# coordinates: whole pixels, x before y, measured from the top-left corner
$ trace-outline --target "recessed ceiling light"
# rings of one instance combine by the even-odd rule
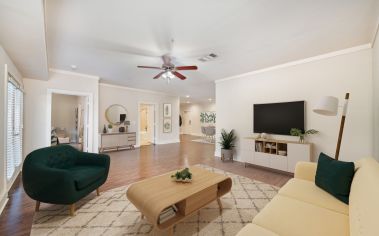
[[[77,66],[76,65],[72,65],[70,66],[72,70],[76,70],[77,68]]]
[[[190,96],[191,95],[186,95],[186,98],[189,98]]]

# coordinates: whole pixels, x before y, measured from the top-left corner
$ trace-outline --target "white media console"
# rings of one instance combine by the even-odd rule
[[[248,138],[242,139],[241,148],[241,155],[243,162],[259,166],[261,166],[279,170],[287,172],[294,173],[295,167],[297,162],[302,161],[311,161],[312,143],[302,143],[291,141],[268,139]]]

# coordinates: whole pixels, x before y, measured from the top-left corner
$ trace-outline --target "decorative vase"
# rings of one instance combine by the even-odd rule
[[[113,131],[113,127],[111,128],[108,127],[107,129],[108,133],[112,133]]]
[[[107,133],[106,125],[104,125],[103,132],[103,133]]]
[[[266,133],[262,133],[261,136],[262,139],[266,139],[267,138],[267,134]]]
[[[305,142],[304,137],[305,136],[299,136],[299,143],[304,143]]]

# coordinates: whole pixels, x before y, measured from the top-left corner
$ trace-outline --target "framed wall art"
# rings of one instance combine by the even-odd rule
[[[172,109],[171,104],[163,104],[163,114],[164,118],[171,118],[172,111],[170,110]]]
[[[166,133],[171,133],[172,131],[172,125],[171,118],[164,118],[163,123],[163,132]]]

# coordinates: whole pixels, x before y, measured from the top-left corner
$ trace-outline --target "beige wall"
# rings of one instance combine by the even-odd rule
[[[314,146],[313,158],[316,158],[321,151],[334,156],[336,145],[341,114],[341,109],[336,117],[322,116],[314,113],[312,109],[322,96],[330,95],[335,96],[342,102],[346,92],[350,92],[350,101],[339,159],[349,161],[373,155],[373,109],[372,50],[368,48],[359,51],[349,50],[344,53],[334,54],[328,57],[320,57],[306,62],[266,71],[242,75],[235,79],[220,81],[216,84],[216,93],[217,131],[218,137],[221,128],[235,129],[239,139],[249,136],[253,136],[253,105],[259,103],[267,103],[306,100],[306,129],[319,129],[320,133],[308,139]],[[240,142],[238,139],[236,150],[238,159],[240,159]],[[290,136],[273,136],[273,138],[284,139],[296,139]],[[215,155],[219,155],[220,150],[217,146]]]
[[[92,148],[89,152],[98,152],[98,134],[97,136],[99,112],[98,111],[98,96],[99,86],[98,77],[89,76],[66,72],[50,72],[49,80],[45,81],[32,79],[24,79],[25,95],[25,102],[24,109],[25,113],[24,128],[24,143],[25,155],[36,149],[47,146],[50,141],[50,139],[47,134],[50,124],[48,124],[48,93],[49,89],[69,91],[76,93],[80,93],[91,94],[93,98],[93,118],[92,116],[93,123],[88,125],[92,126],[93,133],[90,138],[92,139]]]
[[[374,156],[378,161],[379,159],[379,40],[378,35],[373,45],[373,52],[372,50],[373,58],[373,91],[374,101],[373,105],[374,109]]]
[[[161,144],[179,142],[179,97],[143,90],[129,88],[121,86],[117,86],[104,84],[100,84],[99,115],[100,113],[98,128],[99,133],[105,124],[108,124],[105,117],[105,112],[108,107],[114,104],[122,104],[127,110],[127,119],[132,123],[129,127],[129,131],[137,132],[137,137],[140,137],[139,119],[139,104],[156,104],[156,109],[155,114],[157,126],[156,127],[156,144]],[[163,103],[172,103],[172,133],[163,133]],[[137,139],[137,146],[139,146],[139,139]]]
[[[182,103],[180,106],[180,113],[183,119],[186,111],[189,115],[189,119],[191,120],[191,124],[189,128],[184,126],[188,126],[188,120],[185,125],[184,122],[184,118],[183,120],[183,124],[181,128],[181,133],[185,134],[189,134],[193,135],[200,136],[202,135],[201,128],[201,126],[211,125],[209,124],[202,124],[200,121],[200,113],[203,112],[213,111],[214,113],[216,110],[216,106],[214,102],[208,102],[204,103]],[[216,115],[216,123],[217,121],[217,113]]]
[[[0,44],[0,171],[0,214],[7,200],[7,192],[10,185],[7,185],[5,169],[6,167],[6,155],[5,151],[6,141],[5,137],[6,133],[5,134],[6,126],[6,105],[7,83],[7,77],[5,72],[5,68],[7,65],[7,71],[11,73],[17,79],[22,83],[22,76],[12,61],[4,50]]]
[[[75,129],[75,110],[78,106],[78,96],[58,94],[53,93],[52,98],[52,103],[51,126],[53,127],[62,129],[63,127],[66,131],[68,136],[71,137],[71,131],[72,133]]]

